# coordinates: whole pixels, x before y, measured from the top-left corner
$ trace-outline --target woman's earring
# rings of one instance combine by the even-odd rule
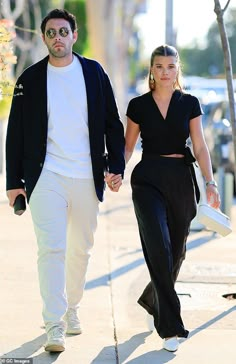
[[[153,84],[154,84],[155,81],[152,73],[150,73],[150,83]]]

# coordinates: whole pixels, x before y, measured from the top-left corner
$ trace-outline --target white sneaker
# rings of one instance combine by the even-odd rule
[[[45,347],[45,351],[54,352],[61,352],[65,350],[65,329],[62,325],[58,324],[56,324],[52,326],[47,330],[47,341]]]
[[[65,320],[67,324],[67,328],[66,333],[69,334],[81,334],[82,332],[80,321],[77,315],[77,313],[76,309],[70,308],[69,308],[65,316]]]
[[[173,352],[174,352],[178,350],[179,344],[177,337],[171,337],[173,338],[165,339],[163,341],[163,348],[168,351]]]
[[[149,331],[153,332],[155,329],[154,323],[154,319],[153,316],[148,313],[147,312],[146,321],[147,327]]]

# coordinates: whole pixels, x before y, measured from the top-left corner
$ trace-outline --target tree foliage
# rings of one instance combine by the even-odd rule
[[[217,21],[210,27],[206,37],[206,43],[204,48],[195,42],[192,47],[180,48],[180,54],[181,58],[184,65],[184,75],[194,75],[206,77],[213,76],[221,76],[224,72],[224,61],[221,42]],[[228,36],[229,45],[230,45],[232,61],[233,73],[236,74],[236,9],[230,9],[225,15],[225,25]]]
[[[75,50],[79,52],[84,52],[87,46],[86,40],[87,40],[85,5],[85,0],[51,0],[47,1],[41,0],[1,0],[0,5],[0,17],[10,19],[13,21],[16,32],[16,37],[14,40],[14,50],[18,60],[14,69],[14,73],[16,77],[28,66],[33,63],[36,62],[47,54],[47,50],[43,44],[41,37],[40,25],[43,18],[48,12],[54,8],[67,8],[67,10],[75,14],[79,25],[79,40],[75,46]]]
[[[17,59],[14,54],[12,44],[12,40],[15,36],[12,26],[13,26],[13,21],[6,19],[0,19],[0,121],[7,117],[12,95],[13,89],[13,83],[11,79],[11,65],[16,63]]]
[[[78,40],[74,46],[74,51],[79,53],[82,54],[86,54],[88,51],[88,41],[87,26],[86,7],[85,0],[67,0],[64,5],[65,9],[72,13],[76,16],[78,28]]]

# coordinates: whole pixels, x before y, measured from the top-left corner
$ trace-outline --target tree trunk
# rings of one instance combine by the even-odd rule
[[[214,10],[217,16],[217,21],[218,23],[221,40],[224,58],[225,69],[226,77],[228,92],[229,103],[230,113],[230,118],[232,130],[232,136],[234,147],[234,157],[236,162],[236,136],[235,113],[235,101],[234,97],[233,78],[232,66],[230,49],[228,40],[224,23],[223,17],[224,13],[228,6],[231,0],[228,0],[223,10],[219,0],[214,0],[215,4]],[[234,163],[234,170],[235,182],[236,180],[236,163]]]
[[[96,60],[100,62],[109,75],[113,84],[116,98],[117,98],[120,112],[122,117],[124,116],[127,104],[127,95],[129,67],[128,58],[128,50],[130,37],[132,33],[133,18],[137,11],[137,7],[145,0],[135,0],[131,1],[123,0],[100,0],[96,2],[93,0],[86,0],[86,6],[88,25],[92,55]]]

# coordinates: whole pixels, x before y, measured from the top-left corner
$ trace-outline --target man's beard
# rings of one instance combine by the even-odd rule
[[[59,51],[57,51],[53,48],[49,48],[49,52],[53,57],[58,58],[62,58],[68,55],[68,53],[67,49],[63,47],[64,48]]]

